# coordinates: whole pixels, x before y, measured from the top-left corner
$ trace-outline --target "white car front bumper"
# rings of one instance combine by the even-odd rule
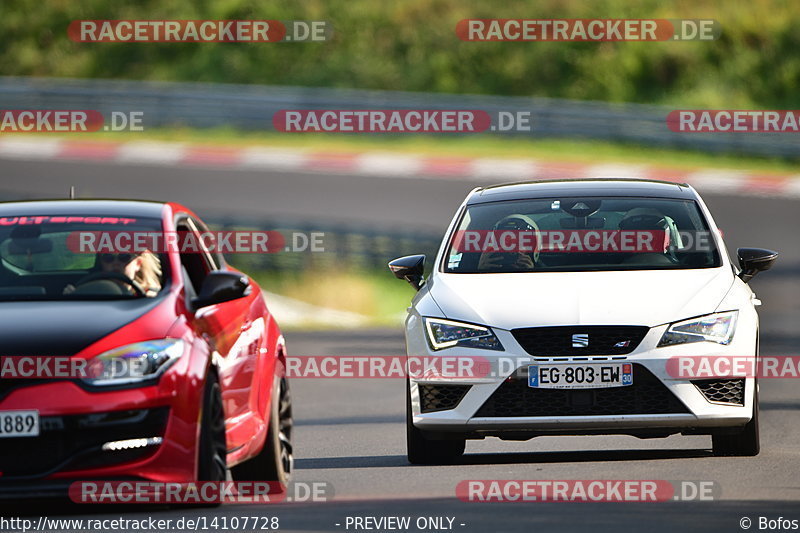
[[[630,413],[622,411],[611,414],[579,414],[581,409],[568,409],[569,414],[555,412],[551,415],[540,412],[535,416],[504,416],[501,409],[494,408],[488,417],[482,408],[501,387],[508,386],[507,379],[514,374],[525,377],[528,364],[559,364],[554,361],[546,362],[528,355],[510,331],[493,328],[506,351],[453,348],[433,352],[427,341],[419,318],[411,317],[407,324],[407,354],[427,358],[444,356],[473,357],[488,362],[490,371],[486,377],[446,378],[431,376],[413,377],[409,380],[413,424],[418,428],[433,431],[462,433],[475,437],[490,435],[505,437],[545,434],[632,434],[709,433],[720,428],[743,426],[752,418],[756,380],[752,377],[745,377],[742,405],[711,402],[691,380],[674,377],[667,369],[667,362],[672,358],[682,356],[708,356],[731,355],[754,357],[755,332],[738,331],[735,343],[725,346],[709,342],[704,342],[656,348],[667,326],[651,328],[637,348],[623,358],[607,357],[608,361],[631,363],[645,369],[657,379],[656,386],[665,388],[659,397],[674,396],[669,405],[678,407],[668,412],[658,409],[636,409]],[[454,408],[422,413],[420,398],[420,385],[460,385],[470,387]],[[590,361],[570,357],[559,362],[602,363],[601,358],[590,357]],[[628,387],[603,390],[602,394],[607,396]],[[516,387],[526,387],[527,383],[516,383]],[[635,367],[633,388],[637,385]]]

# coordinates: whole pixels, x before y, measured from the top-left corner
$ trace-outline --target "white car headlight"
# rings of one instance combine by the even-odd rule
[[[708,341],[726,345],[730,343],[733,337],[737,321],[738,311],[727,312],[711,314],[671,324],[659,342],[658,347],[697,342]]]
[[[434,351],[456,346],[494,350],[504,350],[503,346],[489,327],[452,321],[444,319],[426,318],[424,320],[429,342]]]
[[[179,357],[184,353],[185,342],[180,339],[159,339],[136,343],[113,349],[96,356],[88,362],[88,373],[90,377],[84,378],[85,383],[96,386],[115,386],[140,383],[148,381],[158,377]]]

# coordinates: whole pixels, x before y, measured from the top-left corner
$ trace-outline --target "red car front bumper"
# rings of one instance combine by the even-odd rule
[[[0,459],[0,493],[49,492],[56,486],[58,492],[75,480],[130,479],[168,482],[190,482],[196,479],[200,410],[203,383],[197,379],[184,378],[174,366],[155,385],[117,390],[88,389],[70,381],[57,381],[34,384],[4,380],[0,410],[36,409],[40,417],[40,436],[4,439],[4,455]],[[103,445],[112,442],[161,437],[160,445],[104,450]]]

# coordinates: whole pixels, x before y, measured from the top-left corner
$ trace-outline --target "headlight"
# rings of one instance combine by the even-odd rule
[[[730,343],[734,334],[737,319],[738,311],[731,311],[712,314],[671,324],[659,342],[658,347],[697,342],[708,341],[726,345]]]
[[[503,350],[504,348],[491,329],[487,327],[441,319],[424,318],[428,338],[434,351],[455,346],[495,350]]]
[[[95,357],[88,362],[88,373],[90,377],[83,379],[87,384],[98,386],[114,386],[139,383],[151,380],[161,375],[184,351],[184,342],[180,339],[161,339],[131,344],[105,352]]]

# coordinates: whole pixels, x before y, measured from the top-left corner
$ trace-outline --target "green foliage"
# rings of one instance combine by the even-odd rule
[[[797,86],[800,79],[800,4],[791,0],[673,0],[632,2],[624,0],[509,0],[502,2],[470,0],[405,0],[397,3],[368,0],[269,0],[146,0],[134,1],[80,0],[4,0],[0,20],[0,74],[89,78],[111,78],[242,83],[556,97],[560,98],[657,103],[686,107],[798,108]],[[455,24],[463,18],[713,18],[720,22],[722,34],[718,41],[573,43],[555,42],[461,42],[455,34]],[[75,19],[239,19],[328,20],[334,26],[334,39],[326,43],[74,43],[67,38],[67,25]]]

